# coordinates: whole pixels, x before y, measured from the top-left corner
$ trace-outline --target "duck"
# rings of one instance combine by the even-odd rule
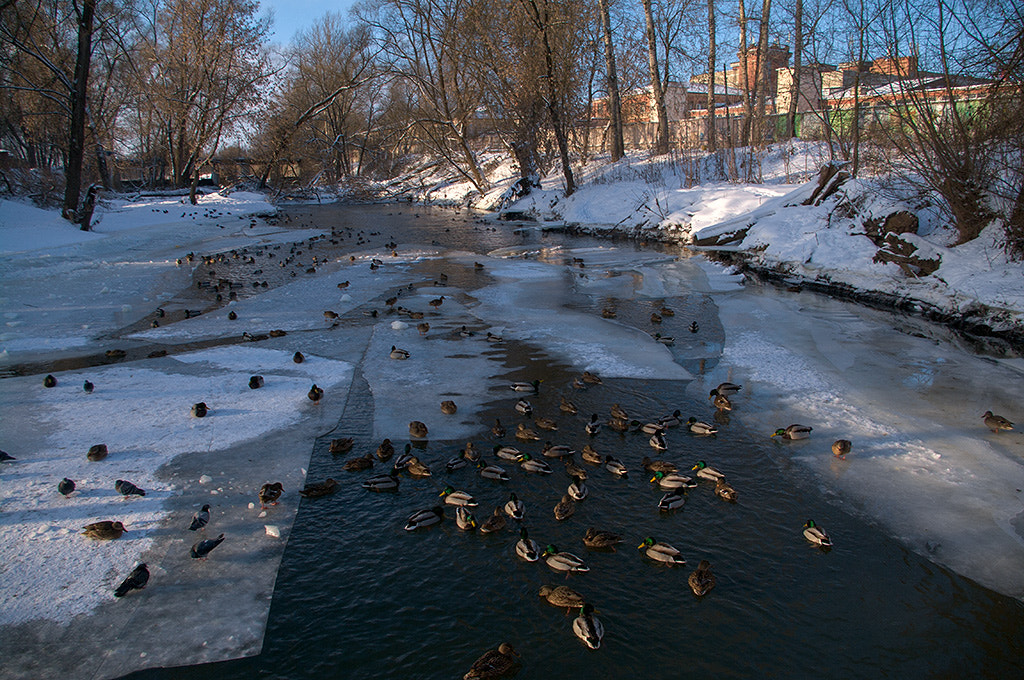
[[[329,452],[336,455],[348,452],[354,447],[354,440],[351,436],[347,438],[333,439],[330,443],[329,448]]]
[[[567,490],[568,496],[575,501],[582,501],[588,496],[589,491],[583,480],[578,477],[573,477],[573,480],[570,484]]]
[[[593,414],[590,422],[585,426],[585,430],[588,435],[593,436],[597,435],[600,431],[601,425],[599,418],[597,414]]]
[[[616,533],[604,530],[599,530],[593,527],[591,527],[586,530],[583,540],[585,546],[589,548],[598,549],[608,549],[615,550],[615,546],[623,541],[623,537]]]
[[[393,345],[390,350],[389,357],[396,360],[407,360],[410,356],[410,352],[404,349],[398,348]]]
[[[560,551],[555,545],[549,543],[546,547],[542,555],[545,559],[546,564],[551,568],[560,571],[571,573],[581,573],[589,571],[589,568],[582,559],[572,553]]]
[[[519,423],[515,434],[515,438],[521,441],[537,441],[541,438],[535,431],[527,427],[523,423]]]
[[[446,463],[446,472],[450,474],[468,465],[470,461],[468,459],[464,451],[460,451]]]
[[[813,520],[809,519],[804,526],[803,534],[806,539],[817,546],[824,548],[831,548],[833,544],[831,539],[825,530],[818,526]]]
[[[421,335],[425,335],[429,332],[430,328],[430,324],[427,322],[420,322],[417,326],[417,330]]]
[[[493,448],[494,455],[499,458],[515,462],[520,462],[523,454],[518,448],[511,446],[507,446],[495,445]]]
[[[487,651],[475,661],[468,672],[463,676],[463,680],[486,680],[504,677],[511,674],[520,666],[519,655],[509,643],[503,641],[498,648]]]
[[[705,422],[697,420],[695,417],[690,417],[687,422],[690,432],[703,436],[716,434],[718,432],[718,428]]]
[[[678,471],[678,467],[674,464],[668,461],[657,459],[659,460],[653,460],[650,458],[645,456],[642,460],[642,465],[645,470],[652,472],[674,473]]]
[[[454,415],[457,411],[457,406],[454,401],[450,400],[443,400],[440,405],[440,409],[442,413],[448,415]]]
[[[252,375],[249,380],[248,385],[250,389],[258,389],[262,388],[265,384],[265,380],[263,376],[257,375]]]
[[[343,465],[343,469],[350,472],[361,471],[372,469],[373,465],[373,457],[369,452],[363,456],[354,458],[348,461]]]
[[[258,496],[261,504],[261,508],[265,509],[267,505],[276,505],[283,492],[283,485],[278,481],[273,483],[266,483],[259,489]]]
[[[587,479],[588,477],[586,470],[574,461],[571,456],[563,458],[566,472],[570,477],[577,478],[582,481]]]
[[[92,393],[94,389],[94,384],[90,381],[86,379],[83,384],[83,388],[86,393]]]
[[[539,545],[529,537],[527,529],[524,527],[520,529],[520,538],[515,547],[516,553],[521,559],[530,562],[535,562],[539,560],[541,556],[541,550]]]
[[[302,352],[296,351],[293,355],[293,363],[300,364],[304,362],[305,358]]]
[[[444,502],[449,505],[458,506],[468,506],[473,507],[478,505],[472,495],[464,491],[457,491],[451,485],[446,485],[439,495],[444,498]]]
[[[690,324],[689,329],[691,333],[697,333],[699,330],[699,324],[695,321],[694,321]]]
[[[512,491],[508,500],[503,507],[504,512],[513,519],[520,520],[524,519],[525,515],[525,506],[522,500]]]
[[[509,481],[510,477],[505,470],[497,466],[487,464],[482,458],[477,464],[480,476],[486,479],[491,479],[499,481]]]
[[[542,448],[542,455],[546,457],[557,458],[561,458],[573,455],[574,451],[569,447],[565,445],[555,445],[549,441],[544,444]]]
[[[503,342],[503,337],[490,332],[486,333],[485,341],[491,343],[499,343]]]
[[[52,374],[48,374],[44,379],[43,383],[44,387],[49,388],[54,388],[57,384],[57,380]]]
[[[190,556],[194,559],[200,559],[205,560],[209,553],[225,540],[225,534],[222,533],[214,539],[207,539],[196,542],[190,549]]]
[[[667,444],[663,432],[656,432],[649,438],[649,445],[657,451],[663,451],[667,450]]]
[[[536,416],[534,420],[535,425],[539,428],[546,431],[558,431],[557,422],[552,419],[540,416]]]
[[[660,324],[662,321],[662,316],[656,312],[652,312],[650,318],[651,323]]]
[[[480,527],[480,531],[483,533],[492,533],[501,531],[507,527],[507,521],[500,507],[496,507],[492,514]]]
[[[575,510],[575,503],[568,494],[564,494],[559,502],[554,508],[554,515],[556,520],[561,521],[566,520],[574,514]]]
[[[318,386],[314,383],[311,387],[307,394],[308,398],[315,404],[318,404],[324,395],[324,390]]]
[[[838,458],[845,459],[845,457],[852,449],[852,442],[844,439],[837,439],[832,445],[831,449],[834,456]]]
[[[429,527],[439,523],[443,520],[443,508],[440,506],[434,506],[434,508],[419,510],[410,515],[404,528],[407,531],[413,531]]]
[[[742,389],[742,385],[734,384],[730,382],[723,382],[709,392],[710,399],[720,395],[727,397],[730,397],[737,393]]]
[[[606,455],[604,462],[605,468],[610,472],[621,477],[628,477],[628,470],[622,462],[610,455]]]
[[[517,392],[527,392],[538,393],[539,391],[540,380],[534,380],[529,382],[514,382],[510,384],[510,389]]]
[[[140,590],[145,588],[148,582],[150,575],[147,565],[144,563],[139,563],[133,570],[121,583],[114,591],[114,596],[119,598],[124,596],[133,590]]]
[[[628,414],[621,407],[618,403],[614,403],[610,409],[610,413],[612,418],[625,420],[629,420]]]
[[[737,498],[737,493],[733,487],[726,482],[724,478],[716,480],[716,485],[714,490],[715,494],[724,500],[731,502],[736,502]]]
[[[394,454],[394,447],[390,439],[385,438],[378,447],[375,452],[378,459],[384,462],[388,461]]]
[[[675,311],[670,308],[666,306],[662,305],[659,311],[663,317],[670,317],[675,316]]]
[[[717,482],[717,480],[726,478],[724,474],[717,470],[708,466],[703,460],[699,460],[691,469],[697,471],[697,477]]]
[[[494,436],[498,438],[504,438],[507,432],[505,427],[500,423],[500,419],[496,417],[494,426],[492,426],[491,431]]]
[[[674,473],[667,473],[660,471],[655,471],[653,476],[650,480],[651,483],[657,483],[662,490],[673,490],[683,488],[693,488],[697,485],[690,477]]]
[[[615,418],[611,418],[608,422],[609,427],[613,430],[619,432],[628,432],[631,426],[630,421],[622,419]]]
[[[563,395],[560,402],[560,407],[559,407],[561,411],[570,414],[574,414],[578,413],[578,407],[572,402],[567,399]]]
[[[614,309],[607,307],[602,309],[601,314],[602,318],[608,318],[608,319],[617,317],[617,313]]]
[[[74,481],[68,478],[63,478],[58,484],[58,490],[63,496],[67,497],[75,491],[76,485]]]
[[[515,405],[515,410],[519,413],[527,417],[531,417],[533,410],[532,406],[528,400],[522,398],[517,401]]]
[[[529,454],[523,453],[520,459],[520,466],[528,472],[533,472],[543,474],[552,474],[552,468],[544,461],[533,459]]]
[[[638,420],[630,421],[630,426],[634,431],[638,431],[648,435],[663,434],[665,428],[659,423],[642,423]]]
[[[424,439],[428,437],[428,428],[423,422],[414,420],[409,423],[409,433],[411,437],[419,439]]]
[[[208,412],[208,407],[205,402],[199,402],[194,404],[191,408],[191,416],[198,418],[202,418],[206,416]]]
[[[456,506],[456,523],[459,529],[466,531],[471,531],[477,528],[477,523],[471,511],[466,506]]]
[[[472,462],[475,462],[479,460],[481,455],[479,451],[475,446],[475,445],[472,441],[468,441],[464,448],[464,452],[467,459]]]
[[[681,411],[677,409],[671,414],[666,415],[659,418],[660,425],[665,428],[672,427],[676,427],[680,425],[682,421],[681,418]]]
[[[583,371],[581,378],[584,383],[591,384],[602,384],[602,381],[600,377],[588,371]]]
[[[666,346],[674,346],[675,342],[673,336],[663,335],[659,333],[655,333],[653,337],[657,342]]]
[[[997,433],[1001,430],[1005,430],[1008,431],[1013,430],[1013,423],[1001,415],[996,415],[990,410],[984,413],[982,418],[986,426],[995,433]]]
[[[362,484],[363,488],[374,492],[397,491],[400,483],[397,470],[393,468],[388,474],[377,475],[364,480]]]
[[[338,482],[332,478],[327,478],[325,481],[317,483],[307,484],[298,493],[304,497],[311,498],[321,497],[333,494],[338,486]]]
[[[785,428],[779,428],[770,436],[774,437],[778,436],[788,440],[800,440],[808,438],[813,428],[809,426],[805,426],[797,424],[792,424]]]
[[[586,644],[591,649],[599,649],[604,635],[604,629],[603,625],[594,615],[594,608],[592,604],[586,603],[581,607],[579,616],[573,622],[573,630],[576,636]]]
[[[107,520],[91,523],[83,527],[82,535],[94,540],[114,540],[120,537],[127,530],[121,521],[116,521]]]
[[[560,586],[542,585],[538,592],[539,596],[545,599],[550,605],[569,610],[583,606],[585,601],[582,595],[568,586]]]
[[[458,333],[460,337],[465,338],[473,337],[476,333],[466,328],[468,327],[464,325],[459,329]]]
[[[581,456],[585,462],[591,463],[597,465],[601,465],[605,462],[604,459],[591,445],[588,444],[583,447]]]
[[[683,566],[687,563],[679,551],[670,545],[665,543],[657,542],[653,537],[647,536],[644,540],[638,547],[649,558],[655,561],[673,566]]]
[[[399,455],[394,464],[394,468],[398,470],[407,470],[409,465],[416,457],[411,452],[411,444],[406,444],[403,454]]]
[[[661,512],[668,512],[682,508],[686,503],[685,487],[680,487],[663,495],[659,501],[658,507]]]
[[[193,514],[190,524],[188,528],[191,531],[196,531],[205,527],[209,523],[211,506],[208,504],[204,504],[199,511]]]
[[[689,575],[688,582],[695,596],[702,597],[716,585],[716,578],[711,570],[711,566],[708,560],[701,560],[696,570]]]
[[[416,478],[423,478],[432,476],[431,469],[415,456],[411,456],[411,458],[407,461],[405,469],[412,476]]]

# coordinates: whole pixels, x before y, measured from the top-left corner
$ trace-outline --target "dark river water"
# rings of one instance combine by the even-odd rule
[[[523,656],[518,678],[751,677],[814,678],[1017,678],[1024,666],[1024,606],[911,552],[862,517],[848,513],[806,472],[780,461],[777,442],[723,420],[719,437],[672,436],[680,445],[664,456],[687,469],[700,458],[726,465],[740,496],[736,504],[719,500],[706,481],[689,491],[685,508],[669,515],[657,512],[660,494],[640,467],[641,458],[654,455],[646,435],[603,430],[591,440],[582,429],[592,412],[606,419],[613,402],[636,414],[707,413],[707,399],[696,399],[684,381],[608,380],[605,385],[573,393],[567,385],[578,372],[529,343],[506,342],[491,355],[507,367],[507,380],[545,379],[541,391],[530,398],[537,412],[560,415],[558,441],[579,449],[587,442],[622,459],[632,471],[626,480],[589,465],[589,495],[570,520],[558,523],[550,512],[570,481],[558,464],[552,476],[527,475],[510,463],[511,483],[481,480],[470,468],[446,475],[443,465],[465,442],[431,440],[418,454],[435,470],[432,480],[405,479],[398,494],[371,494],[359,486],[365,474],[342,471],[345,456],[331,456],[327,445],[335,437],[354,436],[356,453],[374,450],[374,399],[358,367],[339,427],[315,442],[308,477],[335,477],[344,483],[333,497],[302,501],[278,576],[262,653],[256,657],[193,667],[138,672],[129,677],[225,680],[256,678],[459,678],[482,652],[508,640]],[[610,243],[535,231],[518,235],[508,224],[480,224],[472,214],[402,206],[296,206],[286,209],[290,226],[363,230],[366,249],[394,240],[478,253],[525,244],[584,246]],[[514,490],[526,503],[530,536],[585,558],[591,571],[568,577],[515,556],[518,525],[490,536],[459,531],[450,509],[441,525],[413,534],[402,529],[410,510],[433,505],[444,482],[474,494],[482,520]],[[537,597],[542,584],[569,585],[594,603],[607,632],[600,650],[587,649],[572,633],[572,618]],[[697,292],[664,301],[678,312],[665,322],[666,332],[679,336],[696,320],[709,347],[721,346],[723,330],[712,298]],[[475,442],[486,451],[494,444],[489,428],[496,416],[511,429],[519,422],[506,388],[487,406]],[[668,541],[683,551],[688,566],[670,569],[645,560],[636,548],[646,535]],[[617,552],[590,551],[581,542],[587,526],[616,531],[625,537]],[[692,595],[686,578],[702,558],[711,562],[718,585],[702,599]],[[811,546],[800,533],[807,518],[818,518],[838,540],[828,553]],[[471,294],[477,279],[438,259],[417,264],[428,277],[446,268],[450,282]],[[650,300],[615,300],[621,320],[650,314]],[[679,357],[678,362],[695,375],[716,365],[719,355]],[[577,416],[558,414],[559,399],[569,393],[581,408]],[[583,310],[596,303],[570,291],[568,303]],[[664,246],[617,241],[618,248],[649,250]]]

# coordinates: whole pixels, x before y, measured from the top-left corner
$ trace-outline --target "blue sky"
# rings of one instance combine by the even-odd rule
[[[274,33],[273,41],[283,44],[289,43],[296,32],[305,28],[318,18],[329,11],[345,15],[357,0],[260,0],[261,8],[273,10],[274,19],[272,29]]]

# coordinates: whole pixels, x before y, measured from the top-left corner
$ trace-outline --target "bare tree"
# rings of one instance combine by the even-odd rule
[[[650,77],[650,83],[657,127],[657,134],[654,149],[656,154],[667,154],[669,146],[667,113],[665,102],[664,82],[659,71],[654,19],[651,6],[651,0],[642,0],[646,23],[646,33],[648,49],[648,65]]]
[[[601,19],[604,48],[606,83],[610,124],[611,140],[610,149],[612,162],[617,161],[624,155],[624,146],[621,107],[615,61],[614,43],[612,37],[609,9],[609,0],[599,0],[599,8]]]
[[[801,73],[803,45],[803,0],[795,0],[794,17],[794,63],[792,81],[792,92],[787,113],[786,138],[791,139],[796,136],[796,118],[801,91]]]
[[[715,0],[707,0],[708,20],[708,35],[709,39],[708,54],[708,81],[707,104],[707,149],[713,153],[717,148],[715,123],[715,76],[717,68],[716,55]],[[728,96],[726,100],[728,107]]]

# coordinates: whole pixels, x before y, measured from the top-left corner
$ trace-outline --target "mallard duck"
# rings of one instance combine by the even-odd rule
[[[578,413],[578,408],[572,401],[567,400],[564,396],[561,397],[560,408],[561,411],[570,414],[574,414]]]
[[[582,459],[586,462],[601,466],[604,462],[604,459],[589,443],[583,447],[581,455]]]
[[[397,469],[393,469],[387,474],[373,476],[363,481],[362,485],[364,489],[376,492],[393,491],[397,491],[400,483]]]
[[[202,418],[206,416],[208,412],[208,408],[205,402],[199,402],[194,404],[191,408],[191,416],[198,418]]]
[[[283,492],[283,485],[278,481],[273,483],[266,483],[259,489],[258,496],[261,504],[261,508],[265,509],[267,505],[276,505]]]
[[[134,569],[121,583],[114,591],[114,596],[119,598],[127,595],[130,591],[138,589],[140,590],[145,588],[148,582],[150,575],[147,565],[144,563],[139,563]]]
[[[390,439],[385,438],[376,450],[376,457],[383,462],[388,461],[394,454],[394,447]]]
[[[514,382],[510,384],[510,388],[514,391],[521,392],[528,392],[537,393],[539,390],[540,380],[534,380],[530,382]]]
[[[703,460],[699,460],[691,469],[697,471],[697,477],[717,482],[720,479],[724,479],[725,475],[719,471],[708,466]]]
[[[675,473],[665,473],[661,471],[655,471],[653,476],[649,482],[657,483],[662,490],[673,490],[683,488],[694,488],[697,484],[689,477]]]
[[[642,460],[642,465],[645,470],[652,472],[674,473],[678,471],[678,467],[673,463],[663,460],[653,460],[650,458],[645,456]]]
[[[567,490],[567,495],[575,501],[582,501],[588,496],[589,491],[583,480],[577,477],[573,477],[573,480],[570,484]]]
[[[48,374],[48,375],[44,377],[43,385],[47,388],[54,388],[57,384],[57,380],[52,374]]]
[[[723,382],[709,392],[710,399],[720,395],[727,397],[731,397],[732,396],[742,389],[742,385],[734,384],[730,382]]]
[[[410,475],[417,478],[423,478],[432,476],[431,469],[421,461],[416,456],[412,456],[407,462],[405,468]]]
[[[293,363],[300,364],[304,362],[305,358],[302,352],[296,351],[293,355]]]
[[[411,444],[406,443],[404,451],[401,455],[400,454],[394,463],[394,468],[401,471],[406,470],[411,462],[416,458],[411,451]]]
[[[674,337],[665,335],[661,335],[660,333],[655,333],[653,337],[657,342],[666,346],[675,346]]]
[[[670,317],[675,316],[675,312],[669,307],[663,305],[659,311],[663,317]]]
[[[410,356],[410,352],[404,349],[398,348],[393,345],[390,350],[389,357],[396,360],[407,360]]]
[[[480,527],[480,531],[483,533],[492,533],[500,531],[506,528],[507,524],[506,518],[502,513],[502,509],[497,506],[492,514]]]
[[[1013,423],[1004,417],[1002,416],[993,414],[990,410],[985,412],[982,418],[986,426],[995,433],[997,433],[1001,430],[1005,430],[1008,431],[1013,430]]]
[[[732,411],[732,406],[731,402],[727,396],[723,395],[716,395],[713,399],[713,404],[718,411]]]
[[[533,562],[540,560],[541,552],[540,546],[536,542],[529,538],[527,529],[524,527],[520,529],[520,538],[515,547],[517,556],[526,561]]]
[[[548,566],[554,570],[572,573],[580,573],[589,571],[589,567],[586,566],[582,559],[571,553],[559,551],[555,545],[550,544],[545,547],[543,555]]]
[[[515,462],[520,462],[523,454],[518,448],[511,446],[507,446],[495,445],[493,448],[494,455],[499,458]]]
[[[662,451],[667,450],[667,443],[663,433],[659,431],[654,433],[649,440],[649,445],[657,451]]]
[[[503,507],[504,512],[513,519],[520,520],[524,519],[525,515],[525,506],[522,500],[512,491],[508,500]]]
[[[533,412],[532,406],[528,400],[520,398],[515,405],[515,410],[519,413],[527,417],[531,416]]]
[[[458,333],[460,337],[465,338],[473,337],[476,333],[466,328],[468,327],[464,325],[459,329]]]
[[[604,632],[603,624],[594,615],[594,607],[590,603],[586,603],[581,607],[579,616],[573,622],[573,629],[576,636],[580,639],[591,649],[596,649],[600,648]]]
[[[581,480],[586,480],[588,477],[585,469],[576,463],[572,458],[570,453],[570,456],[563,458],[566,472],[570,477],[577,478]]]
[[[605,468],[610,472],[618,476],[623,477],[628,476],[628,470],[622,462],[610,455],[606,455],[604,462]]]
[[[83,388],[86,393],[93,393],[95,385],[89,380],[85,380],[83,384]]]
[[[797,424],[793,424],[785,428],[778,429],[770,436],[774,437],[778,436],[790,440],[800,440],[808,438],[813,428],[809,426],[805,426]]]
[[[534,420],[535,425],[539,428],[546,431],[558,431],[557,423],[552,419],[540,416],[536,416]]]
[[[493,343],[499,343],[503,342],[503,337],[490,333],[492,332],[487,332],[485,339],[486,342]]]
[[[628,432],[631,426],[630,421],[622,419],[612,418],[608,422],[609,427],[613,430],[619,432]]]
[[[464,451],[460,451],[446,463],[446,472],[450,474],[468,465],[470,461],[468,460]]]
[[[852,449],[852,442],[844,439],[840,439],[833,442],[831,449],[834,456],[844,459],[847,454],[849,454]]]
[[[495,425],[491,429],[492,434],[497,438],[501,438],[505,437],[506,433],[506,428],[500,423],[500,419],[496,418],[495,421]]]
[[[314,383],[311,387],[307,394],[307,396],[314,404],[318,404],[324,395],[324,390],[318,386]]]
[[[539,596],[545,599],[550,605],[569,610],[583,606],[585,601],[582,595],[567,586],[559,586],[543,585],[539,590]]]
[[[419,510],[410,515],[404,528],[407,531],[413,531],[435,525],[443,520],[443,508],[440,506],[434,506],[434,508]]]
[[[718,432],[718,428],[705,422],[697,420],[695,417],[691,417],[687,420],[689,431],[700,436],[713,435]]]
[[[698,322],[694,321],[690,324],[689,329],[691,333],[696,333],[699,331],[699,327]]]
[[[628,420],[629,418],[628,414],[622,409],[618,403],[614,403],[610,409],[611,418]]]
[[[58,490],[63,496],[67,497],[75,491],[76,485],[74,481],[68,478],[63,478],[58,484]]]
[[[827,533],[812,520],[808,519],[804,526],[803,535],[810,542],[823,548],[830,548],[833,544],[831,539]]]
[[[519,423],[515,434],[515,438],[521,441],[537,441],[541,438],[535,431],[527,427],[523,423]]]
[[[114,521],[107,520],[91,523],[83,527],[82,535],[94,540],[113,540],[118,538],[127,530],[121,521]]]
[[[597,414],[593,414],[590,422],[585,426],[585,430],[588,435],[593,436],[597,435],[600,431],[601,425],[599,418]]]
[[[196,542],[190,549],[190,556],[194,559],[200,559],[205,560],[209,553],[225,540],[225,534],[222,533],[214,539],[207,539]]]
[[[298,493],[304,497],[311,498],[321,497],[335,493],[338,482],[332,478],[327,478],[325,481],[317,483],[307,484]]]
[[[605,307],[607,308],[603,308],[601,314],[602,318],[617,318],[617,313],[615,309]]]
[[[351,450],[354,445],[354,439],[350,437],[346,438],[334,439],[330,442],[329,448],[329,452],[336,455],[345,453]]]
[[[599,530],[593,527],[589,527],[586,531],[583,541],[586,547],[597,549],[608,549],[615,550],[615,546],[623,541],[622,536],[614,532],[603,530]]]
[[[650,318],[651,323],[660,324],[662,321],[662,316],[656,312],[652,312]]]
[[[428,437],[428,428],[423,422],[414,420],[409,423],[409,433],[411,437],[419,439],[424,439]]]
[[[542,455],[546,457],[557,458],[561,458],[573,455],[574,451],[569,447],[565,445],[555,445],[549,441],[544,444],[542,448]]]
[[[601,378],[594,374],[588,371],[583,371],[581,378],[584,383],[591,384],[602,384]]]
[[[681,423],[681,411],[677,409],[673,413],[661,417],[658,422],[663,428],[672,427],[678,427]]]
[[[685,488],[680,487],[663,495],[658,504],[659,510],[663,512],[667,512],[682,508],[686,501]]]
[[[346,462],[343,466],[344,470],[349,471],[364,471],[373,467],[373,457],[369,452],[363,456],[352,459]]]
[[[716,578],[712,572],[710,563],[706,560],[702,560],[695,571],[691,573],[688,578],[688,582],[695,595],[699,597],[704,595],[716,585]]]
[[[737,493],[733,487],[726,482],[724,478],[716,480],[715,494],[724,500],[731,502],[736,502],[737,498]]]
[[[252,375],[249,380],[249,389],[258,389],[262,388],[265,384],[265,380],[263,376],[257,375]]]
[[[450,400],[443,400],[440,405],[440,409],[442,413],[448,415],[454,415],[457,411],[457,406],[454,401]]]
[[[566,520],[574,514],[575,510],[575,503],[569,495],[565,494],[560,501],[554,508],[554,515],[556,520],[561,521]]]
[[[456,521],[458,528],[464,531],[470,531],[477,528],[477,524],[475,518],[470,510],[464,506],[456,506]]]
[[[643,550],[645,555],[652,560],[662,563],[675,566],[683,566],[687,563],[679,551],[670,545],[665,543],[658,542],[652,537],[648,536],[644,540],[637,548]]]
[[[457,491],[451,485],[446,485],[439,495],[444,498],[445,504],[456,506],[469,506],[473,507],[478,505],[472,495],[464,491]]]
[[[464,452],[467,459],[472,462],[476,462],[480,459],[481,455],[479,451],[475,446],[475,445],[472,441],[468,441],[464,448]]]
[[[430,324],[427,322],[420,322],[417,326],[417,330],[421,335],[425,335],[429,332],[430,328]]]
[[[502,678],[513,673],[519,666],[519,653],[507,642],[502,642],[497,649],[491,649],[487,651],[474,662],[468,673],[463,676],[463,680],[484,680],[488,678]]]
[[[443,304],[445,297],[441,296],[431,300],[427,303],[431,306],[436,310]]]
[[[491,479],[501,481],[509,481],[510,477],[506,471],[500,467],[488,464],[481,458],[477,465],[480,476],[486,479]]]
[[[124,497],[128,497],[134,495],[145,496],[147,492],[129,481],[119,479],[115,481],[115,490]]]
[[[648,435],[663,434],[664,432],[664,427],[659,423],[642,423],[636,419],[630,422],[631,429],[641,432]]]
[[[520,465],[525,471],[543,474],[552,474],[552,468],[544,461],[533,459],[529,454],[523,453],[520,459]]]

